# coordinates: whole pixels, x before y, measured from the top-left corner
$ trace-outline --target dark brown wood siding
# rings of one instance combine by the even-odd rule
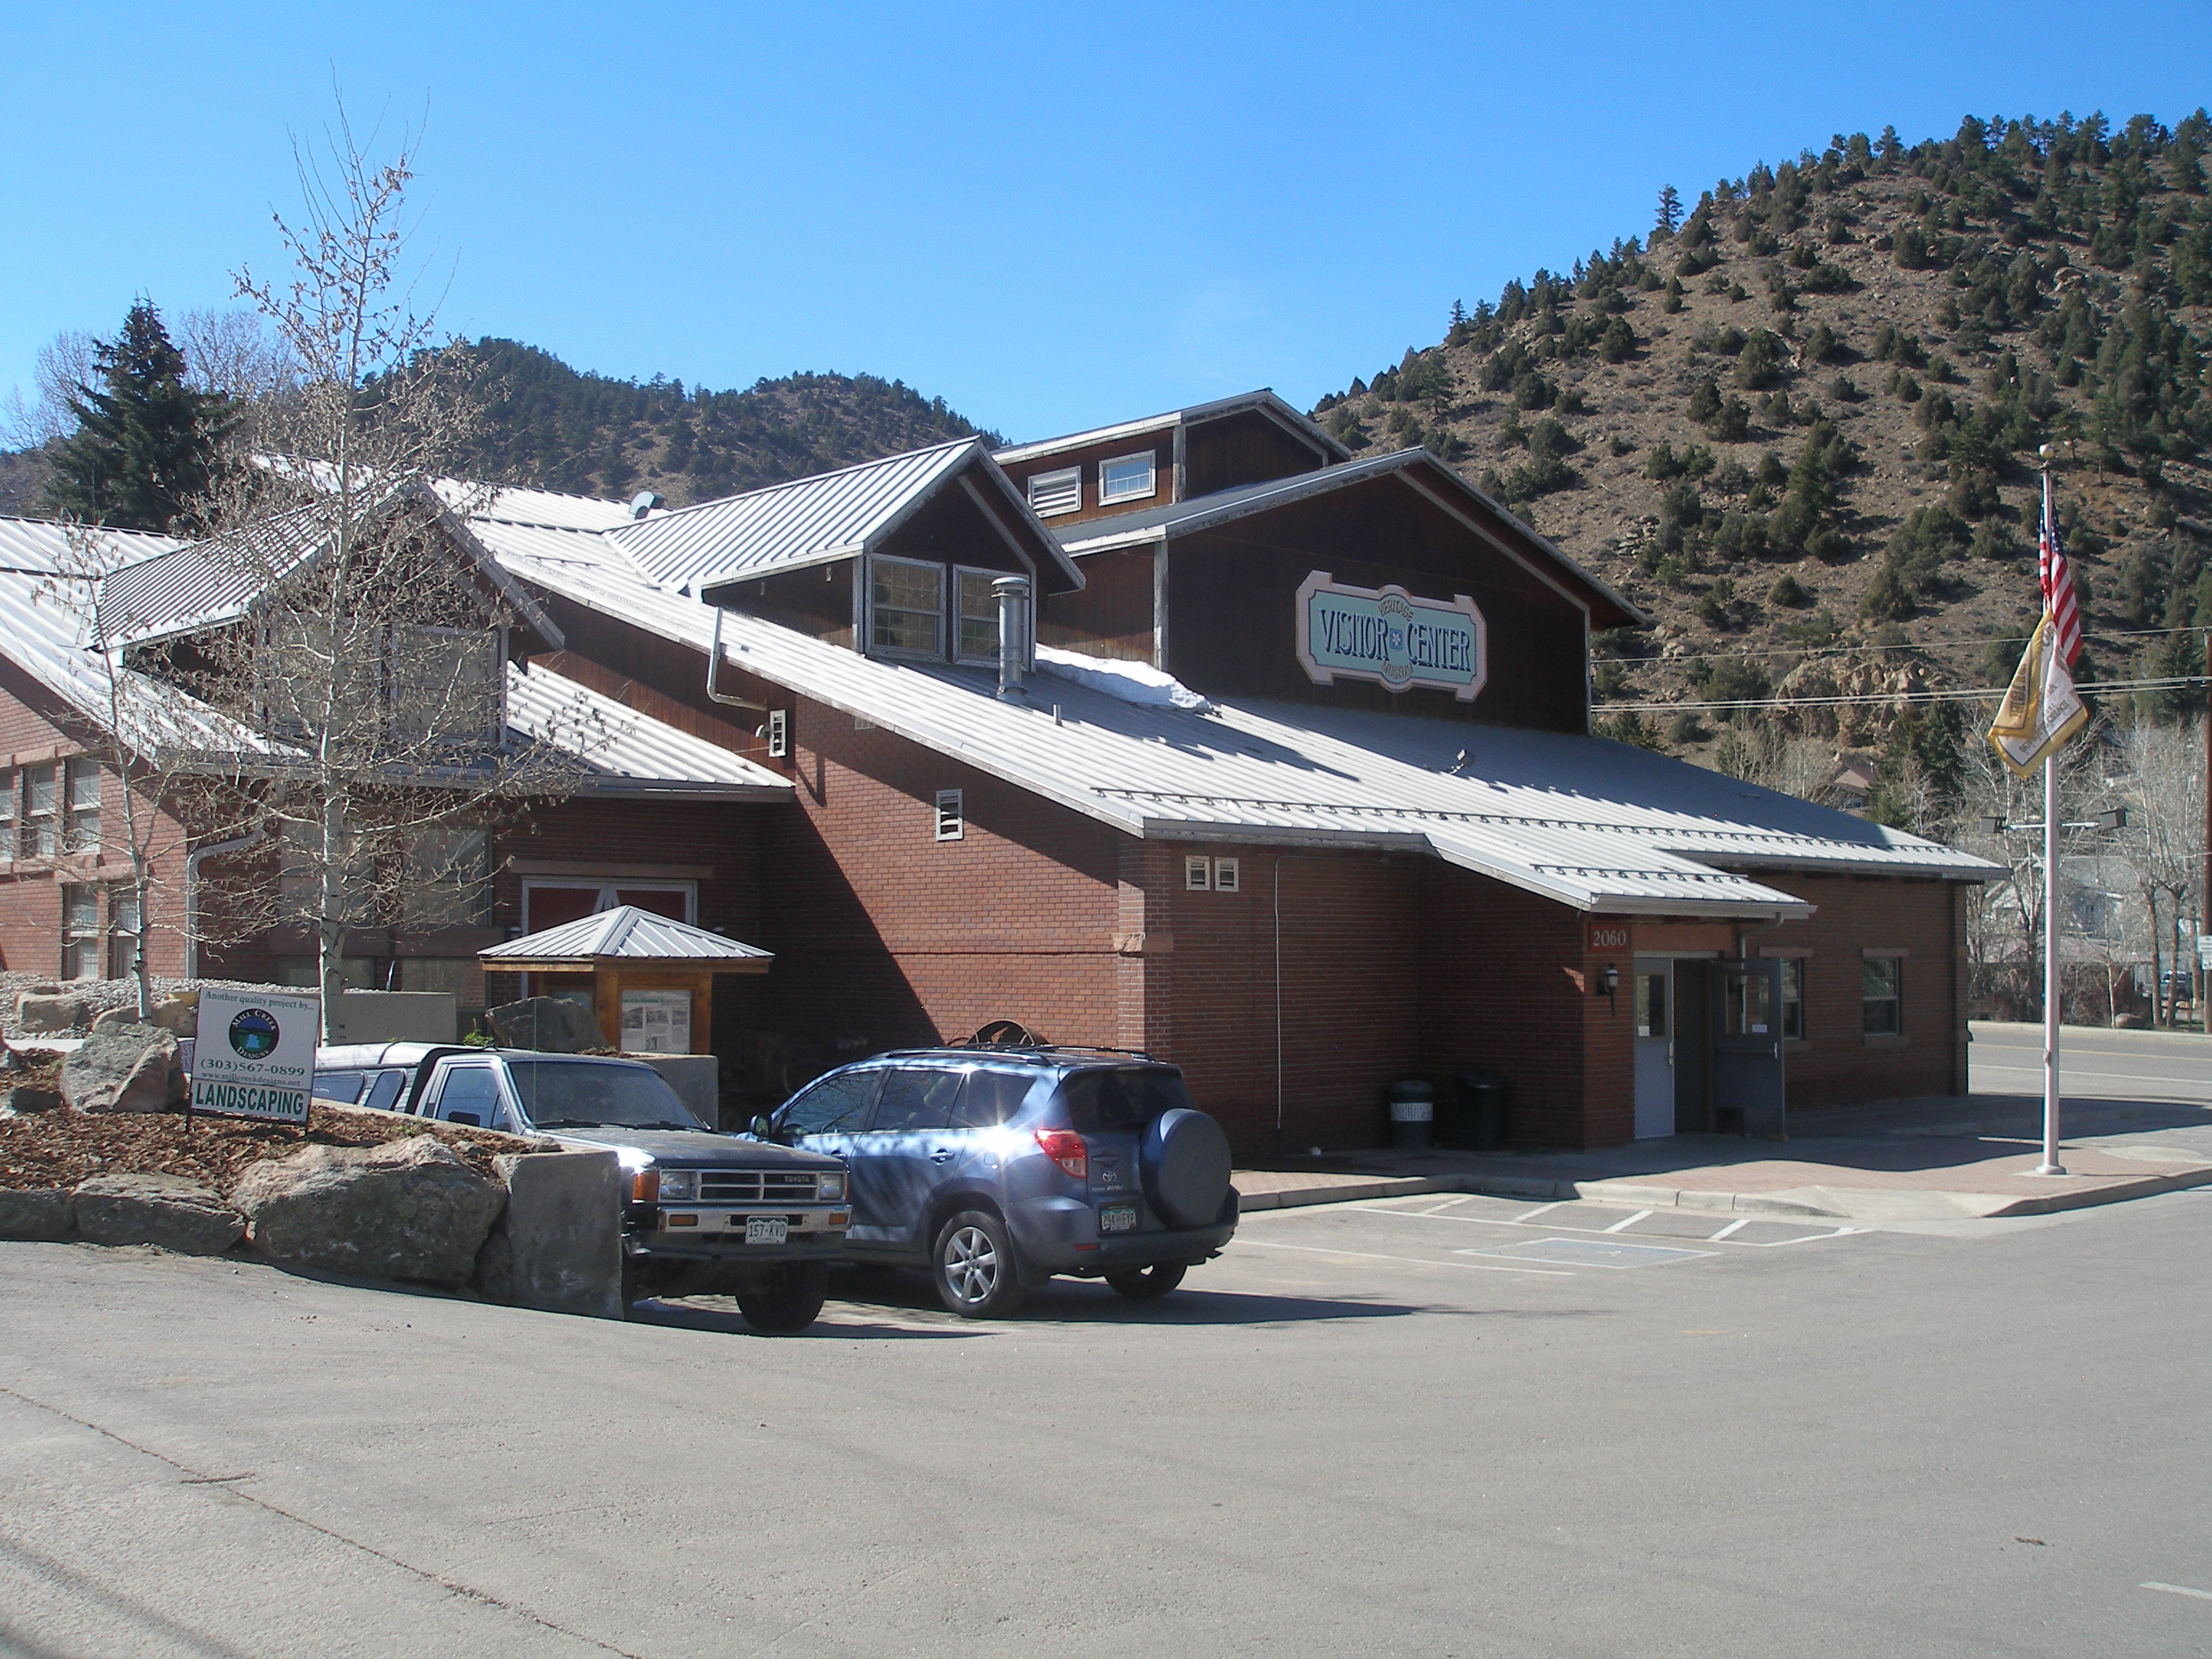
[[[1317,447],[1289,432],[1281,423],[1256,410],[1245,410],[1188,428],[1184,441],[1184,499],[1188,500],[1243,485],[1269,481],[1322,469],[1329,460]]]
[[[1040,644],[1115,659],[1152,663],[1155,654],[1154,613],[1156,552],[1152,547],[1116,550],[1091,556],[1079,562],[1088,585],[1081,591],[1048,597],[1041,606],[1037,635]]]
[[[817,567],[783,572],[712,591],[710,601],[753,615],[848,649],[853,646],[853,588],[854,560],[848,559]]]
[[[895,556],[1026,574],[1028,571],[995,523],[957,483],[944,488],[911,514],[877,550]]]
[[[1187,684],[1208,694],[1265,697],[1571,732],[1587,731],[1583,611],[1398,477],[1389,476],[1172,540],[1168,555],[1167,669]],[[1394,694],[1374,684],[1340,679],[1329,688],[1315,684],[1297,659],[1295,591],[1314,570],[1328,571],[1337,583],[1372,588],[1395,582],[1421,597],[1471,596],[1486,617],[1490,660],[1486,688],[1470,703],[1446,691],[1418,688]]]
[[[1005,465],[1005,471],[1026,498],[1029,477],[1074,466],[1081,468],[1083,507],[1079,512],[1056,515],[1044,521],[1055,531],[1070,525],[1163,506],[1173,501],[1173,428],[1170,427],[1153,433],[1139,434]],[[1145,453],[1149,449],[1154,455],[1156,489],[1152,495],[1101,506],[1098,498],[1100,462]]]

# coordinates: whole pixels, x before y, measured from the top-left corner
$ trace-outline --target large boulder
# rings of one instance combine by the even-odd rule
[[[164,1000],[155,1006],[151,1015],[149,1023],[181,1036],[194,1036],[197,1033],[198,1013],[198,992],[190,992]]]
[[[228,1249],[245,1235],[245,1218],[206,1186],[183,1177],[161,1174],[126,1174],[93,1177],[79,1184],[72,1195],[77,1230],[85,1239],[104,1245],[148,1244],[183,1254],[215,1255]]]
[[[459,1285],[469,1279],[477,1256],[505,1202],[503,1192],[436,1139],[424,1133],[371,1148],[311,1147],[289,1158],[256,1164],[246,1170],[231,1200],[249,1218],[255,1249],[278,1264],[382,1279]]]
[[[485,1011],[484,1019],[501,1046],[558,1053],[580,1053],[605,1045],[605,1039],[592,1015],[576,1003],[562,999],[540,996],[529,998]]]
[[[0,1240],[58,1240],[69,1237],[75,1228],[73,1194],[67,1188],[38,1188],[24,1190],[0,1190]]]
[[[35,1084],[17,1084],[10,1087],[0,1088],[0,1117],[29,1116],[58,1109],[64,1103],[58,1090]]]
[[[27,1035],[54,1035],[71,1033],[83,1025],[88,1011],[85,1000],[80,996],[65,993],[45,993],[27,991],[18,996],[15,1021],[17,1030]]]
[[[67,1103],[77,1110],[95,1113],[147,1113],[164,1111],[184,1102],[186,1094],[178,1040],[173,1033],[152,1026],[132,1024],[113,1027],[92,1036],[63,1061],[62,1088]]]

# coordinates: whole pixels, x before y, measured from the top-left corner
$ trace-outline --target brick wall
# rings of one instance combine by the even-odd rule
[[[1804,957],[1806,1041],[1789,1044],[1784,1063],[1792,1108],[1966,1092],[1965,1028],[1965,906],[1957,884],[1888,878],[1806,876],[1766,871],[1757,878],[1820,907],[1813,918],[1751,934],[1746,943],[1758,955]],[[1861,974],[1864,955],[1902,951],[1902,1035],[1893,1039],[1864,1036]]]

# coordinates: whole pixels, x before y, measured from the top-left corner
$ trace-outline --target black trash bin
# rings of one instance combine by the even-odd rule
[[[1422,1079],[1406,1079],[1391,1083],[1387,1090],[1391,1146],[1397,1150],[1427,1151],[1434,1145],[1435,1092],[1432,1085]]]
[[[1492,1073],[1463,1073],[1455,1079],[1457,1109],[1454,1115],[1452,1146],[1465,1150],[1493,1152],[1504,1145],[1508,1085],[1505,1078]]]

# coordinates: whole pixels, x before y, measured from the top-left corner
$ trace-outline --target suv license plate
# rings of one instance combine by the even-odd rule
[[[745,1244],[782,1244],[787,1242],[788,1224],[784,1218],[753,1218],[745,1219]]]
[[[1101,1206],[1098,1212],[1098,1228],[1102,1234],[1128,1232],[1137,1231],[1138,1212],[1134,1204],[1116,1204]]]

